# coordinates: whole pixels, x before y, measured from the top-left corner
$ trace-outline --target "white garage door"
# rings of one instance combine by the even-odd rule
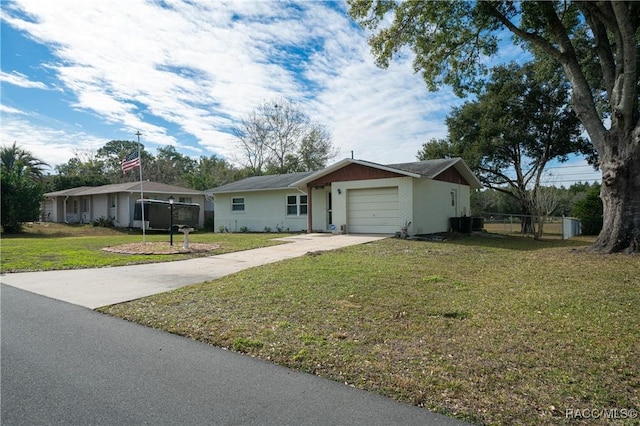
[[[384,187],[382,188],[354,189],[348,191],[347,215],[348,221],[348,233],[396,233],[400,228],[398,217],[398,187]]]

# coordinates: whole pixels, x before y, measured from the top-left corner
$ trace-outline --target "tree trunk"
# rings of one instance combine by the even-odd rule
[[[535,233],[533,217],[529,211],[525,211],[525,216],[522,217],[521,226],[521,233],[524,234],[531,234],[535,235]]]
[[[606,153],[600,156],[603,179],[600,195],[603,203],[603,228],[595,242],[591,247],[591,251],[599,253],[613,253],[617,252],[636,253],[640,252],[640,138],[631,135],[631,141],[608,141]],[[615,137],[612,133],[611,137]]]

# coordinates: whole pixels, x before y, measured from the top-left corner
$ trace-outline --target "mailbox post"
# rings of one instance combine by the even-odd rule
[[[168,199],[170,206],[170,246],[173,246],[173,211],[174,197],[170,196]]]

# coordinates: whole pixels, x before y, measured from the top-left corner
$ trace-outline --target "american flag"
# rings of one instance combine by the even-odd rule
[[[135,151],[127,155],[122,161],[122,170],[124,174],[128,171],[140,166],[140,158],[138,150]]]

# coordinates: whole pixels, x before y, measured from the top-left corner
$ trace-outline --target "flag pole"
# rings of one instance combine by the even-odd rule
[[[141,134],[138,130],[135,134],[137,136],[138,142],[137,149],[138,147],[139,169],[140,184],[141,204],[141,223],[143,239],[143,244],[146,244],[145,223],[144,197],[143,191],[142,168],[141,154],[140,143],[140,138]]]

